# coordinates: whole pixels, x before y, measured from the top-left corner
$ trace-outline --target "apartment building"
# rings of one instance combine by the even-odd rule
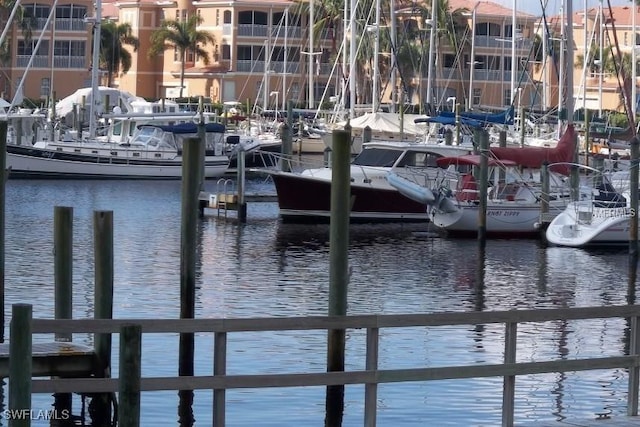
[[[17,25],[11,25],[7,37],[9,44],[10,63],[2,65],[0,76],[0,91],[5,99],[13,99],[22,80],[23,96],[33,99],[47,99],[52,88],[60,96],[68,95],[80,87],[89,85],[91,78],[91,45],[93,26],[90,18],[94,13],[93,1],[87,0],[77,0],[61,2],[53,9],[51,2],[30,2],[28,0],[20,5],[34,17],[33,37],[28,42]],[[2,28],[6,27],[10,11],[6,9],[2,15]]]
[[[285,108],[287,99],[314,109],[321,103],[330,104],[344,87],[348,70],[343,71],[340,58],[345,24],[314,33],[315,55],[309,55],[310,9],[290,0],[261,1],[257,0],[140,0],[130,1],[102,0],[102,18],[130,24],[141,45],[137,52],[125,45],[134,58],[130,71],[116,75],[112,85],[147,98],[178,97],[182,61],[173,50],[153,58],[148,57],[151,33],[166,19],[182,20],[197,13],[202,19],[199,29],[210,32],[216,43],[205,47],[209,54],[209,64],[192,54],[187,56],[183,96],[205,96],[216,102],[247,102],[269,109]],[[455,46],[441,30],[437,35],[430,83],[426,67],[421,67],[397,82],[396,90],[405,92],[405,101],[414,104],[427,103],[427,87],[432,86],[432,103],[448,109],[456,103],[467,109],[498,109],[511,104],[528,108],[545,109],[558,105],[558,67],[550,61],[534,60],[534,39],[541,41],[544,27],[539,17],[517,12],[514,19],[513,11],[490,1],[448,0],[450,11],[457,15],[463,30]],[[0,89],[6,98],[11,98],[25,72],[24,97],[45,98],[53,87],[58,99],[90,84],[93,3],[85,0],[76,0],[54,8],[47,2],[23,4],[36,18],[33,40],[27,43],[15,24],[10,30],[11,63],[4,66],[0,81]],[[574,14],[574,63],[580,63],[590,41],[612,44],[614,27],[622,50],[629,54],[633,38],[631,7],[624,6],[602,11],[596,7]],[[587,55],[587,70],[573,68],[577,107],[620,109],[620,91],[616,75]],[[430,24],[416,11],[415,2],[398,2],[396,15],[401,29],[410,20],[427,35]],[[382,103],[389,103],[393,96],[388,66],[381,76]],[[547,23],[555,38],[560,37],[561,19],[557,15]],[[358,103],[371,103],[373,94],[359,86]],[[360,86],[371,83],[362,78]],[[381,61],[390,61],[388,53]],[[368,37],[363,30],[360,38]]]

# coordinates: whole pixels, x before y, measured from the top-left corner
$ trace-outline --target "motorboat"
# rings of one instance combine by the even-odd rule
[[[350,214],[351,222],[409,221],[427,221],[429,217],[422,203],[408,197],[389,184],[386,177],[391,168],[402,169],[407,174],[415,174],[421,170],[425,176],[437,173],[437,158],[468,154],[472,151],[472,147],[429,144],[394,141],[377,141],[363,144],[363,150],[355,157],[350,166],[351,184],[350,188],[352,204]],[[326,166],[305,169],[301,171],[264,170],[273,180],[276,190],[280,217],[285,221],[327,221],[330,216],[332,169]]]
[[[540,170],[544,162],[559,165],[550,167],[549,216],[557,215],[566,207],[571,194],[566,177],[569,170],[563,162],[571,160],[575,143],[573,128],[571,125],[554,148],[532,147],[491,147],[487,159],[488,174],[485,229],[488,237],[533,237],[539,235],[542,193]],[[435,163],[441,168],[441,176],[428,181],[428,187],[396,176],[397,171],[393,170],[388,178],[389,182],[406,195],[423,204],[433,224],[446,231],[449,235],[472,236],[477,234],[479,222],[480,209],[479,186],[477,180],[481,159],[480,154],[438,158]]]
[[[102,142],[96,139],[80,141],[73,139],[69,141],[65,140],[40,141],[33,145],[7,145],[7,165],[9,169],[9,178],[43,178],[54,179],[61,178],[72,179],[76,178],[89,179],[180,179],[182,175],[182,142],[185,137],[198,137],[198,126],[194,123],[182,123],[173,125],[143,125],[127,142]],[[230,164],[229,156],[225,154],[224,125],[209,123],[205,125],[205,178],[220,177],[226,173]]]
[[[602,173],[592,170],[593,176],[598,177],[593,186],[589,186],[589,191],[582,191],[580,199],[569,203],[565,210],[553,219],[546,229],[546,239],[551,245],[573,247],[600,246],[627,244],[630,239],[630,229],[633,221],[637,221],[637,209],[631,206],[628,188],[629,180],[616,177],[612,180]],[[581,166],[585,169],[592,168]]]

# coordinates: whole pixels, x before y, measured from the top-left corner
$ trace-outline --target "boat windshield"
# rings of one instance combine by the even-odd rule
[[[159,128],[151,126],[142,126],[134,136],[131,141],[131,145],[143,146],[149,149],[158,150],[165,150],[170,149],[175,150],[177,149],[174,136],[171,132],[166,132]]]
[[[392,167],[401,155],[404,152],[397,150],[392,150],[376,148],[369,148],[362,151],[353,161],[353,165],[364,166]]]

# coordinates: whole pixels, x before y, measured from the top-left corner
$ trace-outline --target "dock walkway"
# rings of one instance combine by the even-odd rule
[[[96,366],[96,356],[94,348],[70,342],[60,342],[34,343],[32,346],[32,354],[33,358],[32,367],[32,376],[37,377],[61,377],[65,378],[80,377],[90,377],[95,374]],[[4,343],[0,345],[0,378],[9,378],[9,343]]]

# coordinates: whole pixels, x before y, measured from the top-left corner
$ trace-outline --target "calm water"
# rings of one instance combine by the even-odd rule
[[[628,283],[628,264],[625,252],[598,252],[559,248],[542,248],[534,241],[489,241],[484,261],[479,258],[475,241],[433,238],[423,225],[353,225],[350,231],[350,260],[349,314],[438,312],[615,305],[634,302]],[[109,210],[114,212],[115,294],[114,316],[121,318],[175,318],[179,317],[180,182],[9,181],[7,185],[6,313],[15,302],[32,303],[35,317],[53,317],[53,206],[74,207],[74,317],[93,317],[93,211]],[[201,221],[196,316],[220,318],[274,316],[326,315],[328,303],[329,225],[281,224],[275,203],[249,204],[247,225],[208,217]],[[380,426],[487,426],[500,424],[502,379],[481,379],[380,385],[378,421]],[[593,418],[594,413],[610,409],[614,414],[625,414],[627,378],[624,370],[517,377],[516,421]],[[380,365],[382,369],[501,362],[503,343],[502,326],[480,327],[415,328],[381,331]],[[244,334],[229,335],[228,374],[324,371],[326,333],[298,333]],[[519,332],[518,361],[538,361],[560,356],[579,357],[622,354],[625,348],[623,320],[523,324]],[[324,425],[324,387],[300,389],[243,390],[227,392],[227,420],[229,426],[277,426]],[[155,335],[143,339],[143,376],[177,375],[178,335]],[[177,425],[177,391],[144,393],[142,399],[142,426]],[[350,385],[346,390],[345,427],[362,425],[364,387]],[[347,369],[364,369],[365,331],[349,331],[347,339]],[[196,337],[196,375],[212,374],[212,336]],[[212,392],[196,392],[194,410],[197,426],[211,425]],[[47,409],[53,400],[42,394],[34,399],[33,409]],[[270,184],[257,180],[249,182],[248,190],[272,191]],[[90,343],[90,337],[78,334],[74,340]],[[114,344],[117,373],[117,339]]]

